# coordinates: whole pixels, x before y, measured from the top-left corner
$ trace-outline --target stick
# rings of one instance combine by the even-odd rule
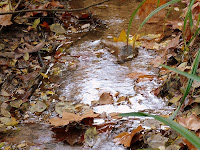
[[[0,13],[0,15],[12,14],[16,14],[29,12],[33,12],[38,11],[36,12],[40,11],[53,12],[73,12],[85,10],[91,8],[89,7],[93,7],[104,3],[109,1],[111,0],[104,0],[104,1],[97,3],[91,5],[83,8],[75,9],[70,9],[72,10],[68,9],[40,9],[26,10],[22,10],[10,12],[4,12]]]

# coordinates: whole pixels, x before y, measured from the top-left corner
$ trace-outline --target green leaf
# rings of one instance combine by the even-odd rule
[[[40,20],[40,18],[36,19],[35,19],[32,26],[36,31],[38,24],[39,26]]]
[[[133,113],[128,113],[120,114],[120,116],[138,116],[151,117],[155,118],[155,119],[160,121],[169,126],[174,130],[180,134],[184,137],[197,148],[200,149],[200,138],[192,132],[182,126],[174,121],[168,118],[160,117],[162,116],[152,115],[140,112],[131,112]]]
[[[192,74],[190,74],[186,72],[181,71],[177,69],[164,65],[161,64],[161,66],[165,68],[173,71],[177,73],[187,77],[194,80],[199,81],[200,81],[200,77]]]
[[[128,28],[127,33],[127,43],[128,45],[129,35],[131,26],[133,19],[138,11],[140,7],[141,7],[146,0],[143,0],[133,13],[131,16],[131,19],[130,19]]]

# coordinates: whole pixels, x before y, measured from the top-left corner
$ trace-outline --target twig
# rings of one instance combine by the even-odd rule
[[[73,12],[85,10],[90,8],[91,7],[92,7],[102,4],[106,2],[110,1],[112,0],[104,0],[104,1],[97,3],[91,5],[83,8],[75,9],[70,9],[72,10],[68,9],[37,9],[29,10],[31,9],[27,10],[22,10],[10,12],[1,12],[0,15],[12,14],[16,14],[30,12],[47,11],[45,12]]]

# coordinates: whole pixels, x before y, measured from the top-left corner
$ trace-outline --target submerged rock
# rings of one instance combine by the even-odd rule
[[[107,47],[109,52],[114,55],[118,58],[117,62],[119,63],[123,63],[131,60],[136,57],[137,57],[138,53],[138,48],[132,48],[134,47],[130,45],[126,46],[128,45],[124,42],[112,42],[104,40],[101,41],[101,42],[104,47]]]

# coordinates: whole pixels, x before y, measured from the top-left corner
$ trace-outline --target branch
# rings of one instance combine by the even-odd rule
[[[16,14],[29,12],[33,12],[38,11],[36,12],[40,11],[53,12],[73,12],[85,10],[91,8],[89,7],[93,7],[104,3],[109,1],[111,0],[104,0],[104,1],[97,3],[91,5],[83,8],[75,9],[38,9],[26,10],[22,10],[10,12],[4,12],[0,13],[0,15],[12,14]]]

